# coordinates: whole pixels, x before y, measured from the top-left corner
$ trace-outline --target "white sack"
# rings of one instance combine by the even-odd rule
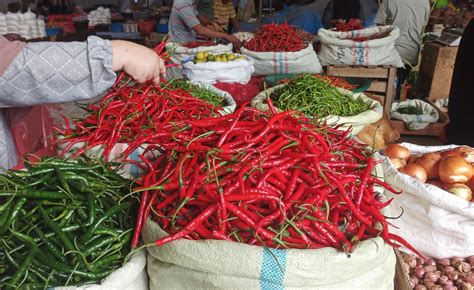
[[[148,271],[150,278],[150,289],[294,289],[298,288],[313,289],[393,289],[396,259],[393,249],[384,243],[380,237],[360,243],[355,246],[350,258],[333,248],[326,248],[315,250],[278,250],[219,240],[179,240],[160,247],[148,247]],[[143,237],[146,244],[167,235],[155,222],[148,220],[143,232]]]
[[[385,181],[397,189],[404,192],[400,195],[394,195],[386,191],[386,196],[395,198],[386,211],[385,216],[399,216],[403,207],[404,212],[402,217],[389,221],[399,228],[392,227],[391,231],[407,240],[415,249],[428,256],[436,258],[466,257],[474,254],[474,203],[470,203],[439,188],[419,181],[397,171],[386,157],[380,157],[384,159],[383,166]],[[400,144],[406,147],[414,154],[420,154],[454,148],[455,145],[426,147],[405,143]]]
[[[218,82],[227,83],[238,83],[245,84],[249,82],[254,71],[254,62],[252,58],[246,57],[246,60],[236,60],[225,62],[209,62],[193,63],[194,56],[187,59],[183,59],[183,68],[182,72],[185,77],[190,80],[207,83],[214,83]]]
[[[138,250],[124,266],[116,270],[108,276],[99,284],[94,284],[77,287],[73,286],[55,287],[51,289],[58,290],[108,290],[112,289],[131,290],[148,290],[148,278],[146,270],[146,250]]]
[[[295,52],[255,52],[242,47],[241,52],[242,54],[254,59],[255,75],[265,76],[275,74],[289,74],[312,73],[321,73],[322,69],[317,55],[313,48],[312,44],[309,44],[305,49]]]
[[[414,100],[409,100],[398,102],[393,102],[391,109],[391,115],[392,119],[402,120],[405,124],[409,130],[420,130],[425,128],[431,123],[436,123],[439,119],[439,114],[437,110],[433,106],[428,103],[421,100],[416,99]],[[420,115],[408,114],[402,114],[396,111],[399,109],[407,106],[413,106],[420,107],[424,113]]]
[[[234,46],[230,43],[226,45],[220,44],[213,46],[203,46],[195,48],[189,48],[182,46],[178,43],[169,42],[166,46],[166,51],[172,53],[170,60],[171,63],[177,65],[167,69],[167,79],[179,79],[183,78],[182,71],[181,73],[183,60],[188,58],[198,52],[208,52],[213,54],[217,54],[231,52]]]
[[[321,43],[321,48],[318,54],[323,65],[350,65],[371,66],[388,65],[398,67],[402,67],[403,63],[398,52],[395,47],[395,42],[401,34],[399,28],[392,26],[379,26],[359,30],[344,32],[340,32],[323,29],[318,30],[318,36]],[[389,32],[388,36],[380,39],[375,39],[362,42],[353,41],[352,38],[357,37],[370,37],[371,35]]]
[[[345,130],[352,126],[352,134],[354,135],[360,132],[365,126],[376,122],[382,118],[383,114],[383,108],[380,103],[368,97],[361,93],[356,93],[340,88],[336,88],[342,93],[350,96],[355,99],[360,99],[370,106],[370,109],[357,115],[348,117],[334,116],[329,116],[319,120],[322,122],[326,121],[330,125],[342,125],[339,129]],[[266,99],[271,96],[274,92],[283,87],[287,84],[281,84],[263,91],[253,98],[251,102],[251,106],[264,111],[269,110]]]

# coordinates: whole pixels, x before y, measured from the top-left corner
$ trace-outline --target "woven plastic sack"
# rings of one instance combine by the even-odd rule
[[[148,290],[148,280],[146,262],[146,250],[138,250],[124,266],[118,269],[105,278],[100,284],[96,284],[86,285],[78,287],[72,286],[54,287],[53,290],[107,290],[111,289],[132,290]]]
[[[312,44],[309,44],[305,49],[295,52],[255,52],[242,47],[241,52],[242,54],[254,59],[255,75],[264,76],[275,74],[289,74],[312,73],[321,73],[322,69],[317,55],[313,48]]]
[[[318,30],[318,37],[321,42],[321,48],[318,54],[323,65],[352,65],[371,66],[388,65],[398,67],[402,67],[403,63],[395,47],[395,41],[399,38],[400,34],[399,28],[392,26],[378,26],[355,31],[341,32],[323,29]],[[388,35],[384,37],[361,42],[351,40],[357,37],[370,37],[381,34]]]
[[[403,207],[403,213],[401,217],[390,221],[395,227],[390,228],[392,232],[401,236],[419,251],[428,256],[436,258],[466,257],[474,254],[474,204],[453,195],[435,186],[423,183],[400,172],[392,166],[388,158],[382,156],[384,160],[382,165],[384,172],[385,181],[397,189],[403,191],[399,196],[386,192],[387,198],[394,198],[393,203],[386,209],[385,216],[399,216]],[[414,154],[421,154],[455,148],[457,146],[440,146],[426,147],[405,143],[400,144],[406,147]]]
[[[185,77],[190,80],[208,83],[214,83],[218,82],[227,83],[238,83],[245,84],[249,82],[254,71],[254,63],[253,59],[248,57],[244,60],[237,60],[225,62],[211,62],[193,63],[194,56],[192,56],[183,60],[183,68],[182,72]]]
[[[148,271],[150,279],[150,289],[288,289],[304,288],[309,289],[393,289],[396,259],[393,249],[384,243],[381,238],[375,238],[361,243],[355,247],[350,257],[332,248],[326,248],[315,250],[279,250],[219,240],[179,240],[157,248],[155,247],[148,248]],[[155,222],[148,220],[143,233],[144,242],[150,242],[167,235]]]
[[[326,122],[330,125],[341,125],[339,129],[344,130],[352,126],[352,134],[357,134],[367,125],[377,122],[383,117],[383,108],[380,103],[368,97],[361,93],[353,93],[350,91],[344,89],[338,88],[341,93],[348,95],[355,99],[360,99],[370,106],[370,109],[357,115],[348,117],[334,116],[328,116],[320,120]],[[266,99],[271,96],[274,92],[287,85],[283,84],[281,85],[277,85],[262,92],[252,99],[251,106],[260,110],[269,110]]]
[[[234,46],[230,43],[226,45],[220,44],[213,46],[203,46],[195,48],[189,48],[182,46],[178,43],[169,42],[165,47],[167,51],[172,53],[170,60],[170,63],[177,65],[167,69],[167,79],[179,79],[183,78],[182,69],[182,64],[183,60],[188,58],[198,52],[207,52],[215,54],[231,52]]]
[[[393,102],[391,109],[391,115],[392,119],[402,120],[406,126],[410,130],[418,130],[426,128],[430,123],[436,123],[439,119],[439,114],[437,110],[433,106],[428,103],[421,100],[409,100],[398,102]],[[403,114],[396,111],[401,108],[407,106],[413,106],[418,107],[422,109],[423,113],[419,115],[409,114]]]

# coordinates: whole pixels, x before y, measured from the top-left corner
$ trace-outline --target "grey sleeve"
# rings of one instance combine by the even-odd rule
[[[116,75],[112,69],[112,47],[110,41],[92,36],[85,42],[71,42],[65,43],[43,42],[28,44],[14,60],[5,73],[0,78],[0,108],[29,106],[38,104],[57,103],[93,98],[112,86],[116,79]]]

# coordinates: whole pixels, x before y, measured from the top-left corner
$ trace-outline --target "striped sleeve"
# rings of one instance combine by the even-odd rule
[[[191,28],[195,26],[200,23],[197,17],[195,9],[192,3],[185,3],[179,7],[175,7],[181,20],[183,21],[188,28]]]

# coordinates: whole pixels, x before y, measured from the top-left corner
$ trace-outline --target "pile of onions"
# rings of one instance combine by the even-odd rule
[[[383,154],[391,160],[392,165],[401,172],[419,180],[434,185],[455,195],[467,201],[474,201],[473,193],[474,189],[474,169],[472,164],[474,163],[474,148],[463,146],[449,150],[437,152],[432,152],[421,155],[411,155],[410,151],[405,147],[398,144],[392,144],[385,149]]]
[[[449,259],[439,259],[441,260],[429,259],[425,260],[410,254],[404,253],[402,252],[404,270],[410,274],[410,288],[417,290],[429,290],[433,289],[446,290],[474,290],[474,256],[467,258],[461,258],[457,257]]]

